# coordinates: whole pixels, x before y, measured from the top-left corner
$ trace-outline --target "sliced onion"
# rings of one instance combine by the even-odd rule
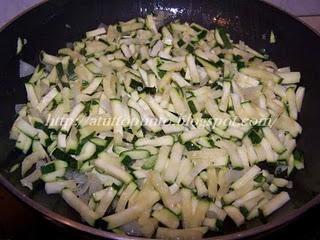
[[[270,61],[265,61],[261,63],[261,64],[267,68],[271,68],[275,70],[279,69],[278,68],[276,64],[274,62]]]
[[[243,41],[239,41],[238,48],[243,51],[247,50],[246,49],[246,46],[244,42]]]
[[[19,63],[19,77],[22,78],[30,75],[33,74],[33,73],[35,69],[35,67],[34,67],[30,64],[22,60],[20,60]]]
[[[127,234],[131,236],[135,236],[137,237],[142,236],[142,233],[139,225],[137,221],[132,221],[134,222],[131,222],[122,226],[121,227],[122,230]]]
[[[141,178],[142,179],[138,179],[137,178],[136,183],[139,189],[141,189],[145,181],[145,179]]]
[[[168,11],[164,11],[160,10],[156,12],[158,13],[157,14],[155,18],[155,22],[157,29],[158,29],[170,21],[170,17],[174,14]]]
[[[26,105],[24,104],[16,104],[15,107],[15,113],[19,113],[21,109]]]
[[[286,187],[290,189],[293,187],[293,182],[292,181],[288,181],[288,183]]]
[[[90,195],[95,192],[99,191],[103,189],[103,185],[102,185],[100,180],[99,179],[95,174],[89,173],[87,174],[89,187],[88,191],[89,195]]]
[[[46,161],[44,160],[39,160],[36,164],[36,169],[40,169],[42,166],[46,164]]]
[[[65,176],[66,179],[71,180],[76,180],[74,181],[78,184],[82,184],[87,182],[87,176],[83,173],[76,172],[71,170],[67,170]]]
[[[31,115],[38,118],[43,119],[41,120],[46,121],[46,117],[41,113],[40,113],[38,109],[32,108],[30,110]]]
[[[47,64],[45,64],[45,69],[47,72],[51,72],[51,71],[53,67],[53,65]]]
[[[66,45],[67,48],[73,49],[73,43],[69,42],[67,42]]]
[[[20,180],[21,184],[26,187],[30,189],[31,190],[33,190],[33,182],[37,181],[41,176],[41,171],[38,169],[36,169],[36,170],[26,177]]]
[[[227,182],[231,183],[235,181],[244,175],[244,174],[246,170],[242,170],[238,171],[238,170],[229,169],[225,175],[226,181]]]
[[[98,26],[97,28],[106,28],[107,30],[107,25],[101,22]]]

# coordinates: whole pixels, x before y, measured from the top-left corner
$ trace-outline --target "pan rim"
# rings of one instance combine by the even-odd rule
[[[126,240],[130,239],[134,240],[139,239],[148,239],[146,238],[140,238],[120,235],[107,231],[92,227],[77,221],[72,220],[43,206],[20,191],[8,180],[0,173],[0,184],[10,193],[27,205],[43,215],[42,216],[55,223],[59,223],[63,225],[95,236],[119,240]],[[228,240],[241,239],[254,236],[260,234],[271,232],[279,229],[287,225],[298,218],[310,209],[320,204],[320,193],[305,204],[298,208],[294,209],[280,217],[272,221],[253,228],[248,229],[233,233],[217,236],[205,238],[203,239],[212,240]],[[320,37],[320,32],[317,32],[312,26],[290,13],[280,8],[272,3],[266,2],[266,0],[259,0],[264,4],[271,6],[275,10],[280,12],[297,21],[318,37]],[[38,3],[24,10],[4,24],[0,29],[0,33],[3,31],[21,17],[36,8],[49,2],[49,0],[43,0]]]

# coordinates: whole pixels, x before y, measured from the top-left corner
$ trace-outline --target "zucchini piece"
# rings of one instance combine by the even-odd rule
[[[124,190],[121,194],[116,207],[115,212],[119,212],[125,210],[127,203],[132,195],[135,191],[137,189],[137,185],[135,183],[131,182]]]
[[[160,137],[159,137],[152,139],[146,138],[142,138],[138,139],[135,143],[135,146],[139,147],[142,146],[149,145],[158,147],[159,146],[166,146],[173,145],[174,141],[174,138],[172,136],[168,135]]]
[[[24,133],[20,132],[17,139],[15,146],[15,147],[19,149],[25,154],[28,152],[32,145],[32,139],[25,135]]]
[[[164,181],[158,172],[154,171],[150,173],[151,181],[151,182],[153,186],[160,194],[164,204],[166,207],[176,214],[180,214],[180,209],[178,205],[178,203],[171,193],[170,190],[170,189],[166,183]]]
[[[133,172],[133,175],[136,177],[134,178],[140,179],[147,178],[148,174],[149,171],[141,169],[142,170],[137,170]]]
[[[86,32],[86,37],[88,38],[92,38],[96,36],[101,35],[106,33],[106,29],[104,27],[100,27],[102,28],[99,28]]]
[[[182,218],[183,228],[189,228],[191,227],[192,215],[192,202],[191,200],[192,194],[191,190],[187,189],[188,188],[184,188],[180,190],[181,198],[181,208]]]
[[[197,191],[197,195],[201,198],[207,196],[208,194],[208,190],[203,180],[198,176],[195,179],[195,186]]]
[[[152,207],[156,202],[160,200],[160,198],[159,193],[153,190],[149,189],[145,190],[143,190],[138,194],[136,202],[132,207],[128,208],[123,211],[113,214],[103,218],[103,220],[107,222],[108,224],[108,229],[113,229],[128,223],[131,222],[136,219],[146,210]]]
[[[43,156],[38,152],[34,152],[32,153],[23,159],[21,166],[21,175],[24,176],[27,172],[27,171],[31,169],[34,164],[43,158]]]
[[[180,73],[173,72],[171,75],[172,79],[177,83],[179,87],[183,88],[184,87],[189,87],[192,85],[184,79],[181,75]]]
[[[95,144],[97,148],[97,152],[101,152],[102,151],[106,149],[104,148],[107,148],[112,141],[114,139],[111,137],[107,137],[104,139],[96,137],[92,138],[89,141]]]
[[[156,147],[149,145],[147,146],[146,146],[135,148],[138,150],[145,150],[149,152],[151,156],[152,155],[157,155],[159,153],[159,149]]]
[[[220,140],[215,143],[217,146],[226,150],[230,158],[231,163],[234,169],[235,168],[243,168],[243,164],[237,150],[238,146],[234,143],[232,141]]]
[[[243,224],[244,224],[245,219],[243,215],[242,214],[239,209],[233,206],[228,206],[224,207],[224,209],[227,214],[234,222],[237,226],[239,226]]]
[[[296,84],[300,82],[301,75],[300,72],[278,72],[278,75],[282,78],[282,82],[280,83],[285,84]]]
[[[174,107],[175,111],[176,112],[183,116],[184,115],[188,113],[188,109],[187,108],[186,103],[183,97],[181,96],[176,88],[171,88],[169,91],[170,98]]]
[[[200,81],[200,79],[198,71],[195,63],[195,59],[193,55],[192,54],[188,54],[186,57],[186,61],[190,72],[191,81],[194,83],[199,83]]]
[[[185,186],[190,186],[197,175],[201,173],[201,172],[209,167],[210,163],[209,161],[200,161],[199,163],[194,166],[194,167],[183,180],[182,182],[184,185]]]
[[[259,174],[261,170],[258,166],[255,165],[251,167],[241,178],[234,182],[231,186],[234,189],[238,189],[252,180]]]
[[[260,144],[263,149],[265,153],[265,157],[268,163],[269,162],[276,162],[277,160],[277,154],[276,154],[273,152],[271,144],[265,139],[267,138],[263,138]]]
[[[228,49],[232,48],[232,45],[229,38],[225,32],[226,31],[222,28],[217,28],[215,31],[215,38],[218,43],[220,46],[225,48]]]
[[[245,194],[245,195],[238,199],[234,202],[233,203],[234,206],[240,208],[244,206],[246,202],[251,200],[262,195],[263,195],[263,193],[261,189],[262,188],[258,188],[258,189],[253,190]]]
[[[295,90],[291,87],[287,89],[286,93],[286,97],[288,104],[289,115],[291,118],[296,120],[298,116],[298,110],[296,104],[296,99]]]
[[[204,220],[210,204],[209,201],[205,200],[196,200],[197,202],[197,206],[192,216],[191,223],[191,227],[200,227],[202,224],[203,220]]]
[[[305,87],[303,87],[299,86],[296,91],[296,104],[298,112],[302,111],[301,110],[302,105],[304,96],[305,94]]]
[[[218,185],[217,172],[215,168],[211,167],[207,169],[208,180],[207,181],[208,192],[208,196],[213,199],[216,197],[218,189]]]
[[[130,32],[135,31],[139,29],[141,29],[145,26],[144,25],[143,23],[135,22],[137,23],[124,24],[120,26],[120,29],[122,33]]]
[[[286,149],[285,147],[275,135],[269,127],[266,127],[262,128],[263,133],[265,137],[268,141],[272,147],[272,149],[279,154],[281,154],[286,151]]]
[[[106,162],[102,159],[96,159],[95,162],[96,167],[100,169],[106,173],[107,174],[112,176],[121,181],[125,183],[129,183],[132,181],[133,177],[128,173],[120,167]]]
[[[275,211],[280,208],[286,203],[290,200],[290,197],[288,193],[286,192],[282,192],[276,195],[270,200],[265,204],[262,206],[261,207],[262,212],[264,216],[268,216],[269,215]]]
[[[222,198],[225,204],[228,205],[235,201],[236,200],[240,198],[252,190],[253,190],[254,186],[254,182],[252,181],[249,182],[241,187],[235,190],[230,192],[223,196],[223,198]]]
[[[164,44],[168,45],[172,45],[173,41],[173,37],[167,27],[163,26],[165,27],[162,27],[161,31],[162,33],[162,40],[164,43]]]
[[[108,187],[110,188],[105,189],[104,195],[102,197],[99,203],[96,207],[95,212],[96,214],[99,218],[104,216],[107,210],[111,204],[113,200],[116,195],[117,191],[112,187]]]
[[[304,168],[304,159],[303,152],[302,152],[297,149],[295,149],[293,153],[294,163],[295,168],[299,170]]]
[[[260,128],[258,128],[254,126],[253,126],[251,130],[249,131],[247,135],[248,135],[248,137],[251,141],[252,144],[259,144],[261,142],[262,138],[260,135],[261,135],[259,129]]]
[[[198,111],[193,101],[191,100],[190,100],[187,102],[190,110],[192,114],[194,114],[198,112]]]
[[[216,167],[220,167],[228,165],[229,157],[226,151],[226,150],[218,148],[211,148],[209,149],[202,149],[198,151],[190,151],[189,150],[188,155],[190,159],[199,160],[208,160],[213,163],[214,166]]]
[[[81,161],[80,162],[90,159],[96,153],[97,149],[96,145],[93,143],[89,141],[85,143],[81,149],[80,155],[76,156],[77,161]]]
[[[138,219],[138,223],[141,231],[144,237],[151,238],[153,235],[158,226],[158,221],[154,218],[147,216],[143,216]]]
[[[180,135],[180,138],[182,143],[186,143],[188,141],[192,140],[196,138],[202,137],[208,135],[208,131],[203,128],[195,129],[185,132]]]
[[[168,146],[161,146],[159,152],[158,157],[156,161],[154,169],[159,172],[161,172],[165,169],[167,164],[169,160],[170,147]]]
[[[69,205],[78,212],[85,221],[92,226],[94,226],[95,223],[98,218],[98,215],[94,212],[83,202],[69,189],[64,189],[62,192],[62,197],[67,203]]]
[[[167,227],[169,228],[176,229],[177,229],[179,225],[179,221],[178,217],[169,210],[165,208],[162,208],[162,209],[155,211],[151,215],[161,223]]]
[[[19,120],[15,122],[15,127],[17,128],[23,133],[31,138],[34,138],[38,133],[37,129],[35,128],[27,122],[21,118]]]
[[[56,87],[53,88],[42,98],[37,107],[37,109],[41,112],[50,104],[59,93]]]
[[[59,148],[64,149],[66,148],[67,142],[67,138],[66,134],[64,134],[60,132],[58,135],[57,140],[57,144]]]
[[[295,137],[302,132],[302,128],[299,123],[298,123],[293,119],[289,117],[284,114],[283,114],[275,121],[273,126],[277,129],[286,131],[290,133],[293,137]]]
[[[118,188],[114,186],[120,186],[122,185],[122,182],[113,177],[112,176],[103,174],[96,171],[96,169],[94,169],[93,168],[92,173],[96,175],[96,176],[100,181],[103,185],[104,187],[113,186],[117,191],[118,189]]]
[[[163,130],[165,134],[171,134],[178,133],[184,131],[184,129],[185,129],[183,125],[177,124],[166,124],[162,126],[162,130]]]
[[[143,83],[134,79],[131,79],[130,84],[129,86],[133,89],[137,91],[138,92],[142,92],[144,88]]]
[[[160,227],[157,229],[156,238],[159,239],[165,239],[172,240],[176,239],[187,240],[193,240],[202,239],[203,236],[208,229],[207,227],[192,228],[182,229],[172,229]]]
[[[66,171],[66,168],[62,168],[57,170],[56,170],[52,172],[46,173],[48,174],[43,174],[41,177],[41,179],[45,182],[53,182],[57,180],[59,178],[63,177]]]
[[[187,158],[183,158],[181,161],[180,166],[178,171],[178,175],[176,179],[176,183],[179,187],[183,181],[184,183],[185,181],[185,180],[190,173],[192,172],[193,166],[192,162]]]
[[[219,79],[219,74],[217,68],[213,65],[214,64],[198,56],[197,59],[197,60],[205,69],[211,79],[215,81]]]
[[[102,77],[98,77],[94,78],[92,82],[83,90],[82,91],[83,95],[84,94],[90,95],[93,94],[100,85],[103,79]]]
[[[151,30],[153,33],[157,34],[158,32],[155,22],[154,17],[151,15],[147,15],[145,25],[146,23],[147,28]]]
[[[219,109],[224,112],[226,111],[228,106],[230,94],[231,89],[231,85],[230,82],[224,81],[223,84],[223,92],[219,105]]]
[[[60,63],[61,63],[61,59],[60,58],[53,55],[47,54],[46,52],[42,51],[41,50],[40,56],[41,62],[45,63],[46,64],[52,65],[56,65]]]
[[[45,190],[47,194],[56,194],[60,193],[66,188],[72,190],[70,191],[75,191],[76,189],[76,183],[72,180],[59,180],[55,182],[46,182],[45,185]]]
[[[161,123],[169,121],[169,120],[166,115],[164,109],[156,102],[152,96],[144,94],[140,94],[140,96],[148,105],[153,112],[159,119]]]
[[[81,166],[79,170],[80,172],[84,173],[89,172],[94,168],[94,164],[92,160],[87,160],[89,161],[85,161]]]
[[[179,168],[183,154],[184,150],[184,146],[178,142],[173,145],[170,156],[170,161],[169,159],[168,164],[163,174],[163,177],[165,181],[173,184],[178,174]]]
[[[112,149],[114,153],[119,154],[117,155],[121,155],[122,152],[129,151],[127,148],[120,146],[113,146],[113,149]]]
[[[224,220],[227,215],[227,213],[222,209],[218,207],[215,203],[211,203],[207,214],[208,217],[214,217],[221,221],[225,221]]]
[[[140,149],[132,149],[134,150],[129,150],[123,151],[120,153],[120,157],[123,157],[128,156],[132,159],[136,160],[137,159],[141,159],[148,158],[150,156],[150,152],[146,150]]]
[[[149,157],[145,159],[144,158],[144,162],[142,166],[142,169],[149,170],[149,169],[153,169],[155,165],[157,158],[158,157],[154,155]]]
[[[282,79],[281,77],[273,73],[269,72],[268,71],[256,68],[251,67],[249,68],[242,68],[241,67],[240,72],[251,77],[260,79],[263,82],[272,81],[276,83],[281,83]]]
[[[33,108],[37,108],[37,107],[39,103],[39,101],[36,93],[35,92],[33,85],[29,83],[26,83],[25,86],[27,94],[28,100],[30,101],[31,105]]]
[[[61,131],[66,133],[70,130],[76,119],[85,108],[84,104],[80,103],[76,105],[70,113],[68,117],[68,121],[65,121],[64,125],[62,126]]]
[[[205,218],[203,222],[203,226],[207,227],[212,231],[216,231],[218,230],[217,221],[219,221],[215,218]]]
[[[73,169],[76,169],[78,165],[78,164],[77,160],[73,158],[73,157],[61,150],[57,148],[52,152],[52,154],[56,159],[61,160],[67,162],[68,166],[69,167]]]
[[[278,187],[283,188],[281,187],[286,187],[288,185],[289,181],[283,178],[276,178],[276,177],[272,179],[272,184],[273,184]]]

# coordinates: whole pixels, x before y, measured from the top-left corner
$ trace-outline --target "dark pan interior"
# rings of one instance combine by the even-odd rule
[[[15,105],[26,101],[23,79],[19,79],[19,58],[34,65],[38,62],[38,54],[42,50],[55,54],[58,49],[65,46],[66,42],[74,41],[81,38],[84,32],[96,28],[100,22],[107,24],[114,23],[120,20],[126,20],[153,12],[164,11],[168,12],[170,16],[169,20],[178,19],[185,21],[198,23],[206,27],[223,26],[235,41],[243,40],[250,46],[256,49],[264,49],[279,66],[291,66],[293,71],[302,71],[302,83],[307,89],[302,111],[299,120],[303,127],[303,133],[298,140],[298,147],[305,152],[305,169],[293,174],[294,188],[290,193],[292,201],[268,219],[269,224],[264,224],[259,220],[255,220],[238,229],[229,224],[224,227],[224,234],[237,233],[230,235],[226,235],[225,239],[255,234],[284,224],[286,220],[290,220],[319,202],[320,180],[320,163],[319,158],[320,140],[320,112],[317,107],[320,102],[319,88],[320,84],[320,66],[319,62],[320,46],[320,37],[295,19],[273,7],[262,2],[253,0],[190,0],[186,1],[176,0],[161,0],[155,1],[142,0],[136,1],[122,0],[54,0],[37,7],[17,19],[0,32],[0,164],[0,181],[12,192],[26,202],[55,220],[88,232],[102,236],[116,237],[107,233],[89,228],[55,214],[40,207],[37,203],[72,220],[80,221],[78,215],[61,200],[59,196],[46,196],[39,183],[33,192],[19,186],[19,174],[9,175],[8,170],[13,164],[21,160],[23,156],[13,150],[13,143],[8,140],[9,129],[15,117]],[[16,56],[16,43],[19,36],[28,40],[20,56]],[[277,44],[269,44],[268,37],[272,29],[277,39]],[[215,233],[207,236],[215,236]]]

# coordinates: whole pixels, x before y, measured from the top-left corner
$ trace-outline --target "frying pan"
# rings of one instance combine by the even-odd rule
[[[0,182],[13,194],[27,204],[55,222],[98,236],[114,239],[138,239],[126,236],[122,236],[102,230],[90,227],[82,223],[77,213],[67,206],[59,196],[49,196],[44,193],[42,183],[37,184],[34,190],[30,191],[22,187],[19,182],[19,173],[9,174],[8,169],[14,164],[21,161],[23,156],[13,149],[14,143],[8,140],[9,129],[15,118],[15,105],[26,101],[23,79],[19,79],[19,60],[21,59],[33,65],[37,64],[39,52],[43,50],[53,54],[60,48],[65,46],[66,42],[71,42],[81,38],[86,31],[96,28],[101,23],[109,24],[154,12],[163,11],[167,12],[169,16],[168,20],[181,19],[182,21],[195,22],[210,28],[222,25],[235,41],[243,40],[250,46],[256,49],[264,49],[279,66],[291,66],[293,71],[302,71],[302,85],[306,86],[306,94],[299,120],[303,127],[303,133],[298,140],[298,147],[305,152],[305,170],[296,172],[292,177],[294,188],[289,192],[292,200],[264,222],[258,219],[249,222],[240,228],[234,227],[232,223],[226,223],[223,230],[223,234],[211,233],[205,236],[214,239],[237,239],[252,236],[280,228],[320,202],[320,151],[320,112],[317,107],[320,102],[319,88],[320,84],[320,66],[319,62],[320,48],[320,40],[319,36],[296,19],[268,4],[254,0],[144,0],[135,1],[127,0],[56,0],[47,2],[33,8],[7,25],[0,33],[0,156]],[[16,43],[19,36],[29,41],[19,56],[16,55]],[[269,44],[268,37],[272,30],[276,34],[277,44]]]

